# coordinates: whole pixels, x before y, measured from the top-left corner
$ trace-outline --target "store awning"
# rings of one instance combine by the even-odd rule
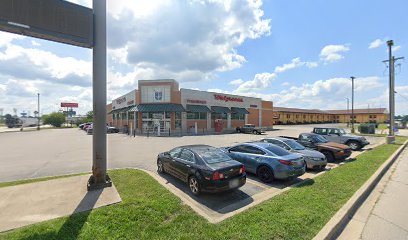
[[[127,112],[137,112],[138,110],[138,106],[136,105],[134,106],[133,106],[127,110],[129,111]]]
[[[231,107],[231,111],[234,113],[243,114],[249,114],[249,113],[245,108]]]
[[[127,112],[131,109],[137,106],[134,105],[132,106],[130,106],[118,109],[115,109],[109,112],[108,114],[123,113]]]
[[[227,107],[215,106],[211,106],[211,108],[212,112],[217,113],[231,113],[231,110]]]
[[[198,113],[203,112],[201,113],[207,112],[211,112],[211,111],[207,106],[199,105],[186,105],[186,111],[189,112],[200,112]]]
[[[184,108],[181,104],[139,104],[137,107],[137,111],[140,112],[185,112],[186,110]]]

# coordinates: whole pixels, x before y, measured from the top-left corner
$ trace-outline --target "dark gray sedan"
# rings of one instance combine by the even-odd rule
[[[246,183],[246,175],[244,165],[239,162],[232,159],[222,151],[214,147],[206,145],[191,145],[185,146],[177,147],[167,152],[160,153],[157,158],[158,173],[168,173],[189,184],[190,191],[196,196],[202,192],[208,192],[213,193],[236,189],[242,186]]]

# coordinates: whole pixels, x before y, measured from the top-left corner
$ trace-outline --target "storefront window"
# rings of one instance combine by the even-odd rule
[[[133,120],[134,118],[134,112],[130,112],[128,113],[129,115],[129,119]]]
[[[181,120],[182,116],[181,112],[176,112],[175,115],[175,128],[181,128],[182,122]]]
[[[121,113],[122,116],[120,117],[124,120],[128,119],[127,118],[127,114],[125,113]]]
[[[231,119],[234,120],[245,120],[245,114],[233,113],[231,115]]]
[[[187,112],[187,119],[198,120],[206,120],[207,118],[207,113],[203,112],[200,113],[196,112]]]
[[[163,119],[164,112],[146,112],[142,113],[142,118],[145,119]],[[171,112],[167,112],[165,113],[166,119],[169,119],[171,114]]]
[[[225,113],[212,113],[211,115],[211,119],[227,119],[227,114]]]
[[[116,114],[112,114],[112,119],[115,120],[116,118]]]

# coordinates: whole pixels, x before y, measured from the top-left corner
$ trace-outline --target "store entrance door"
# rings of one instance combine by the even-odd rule
[[[159,132],[168,132],[171,126],[171,120],[169,114],[161,113],[145,113],[143,114],[142,123],[144,132],[155,133],[159,134]]]

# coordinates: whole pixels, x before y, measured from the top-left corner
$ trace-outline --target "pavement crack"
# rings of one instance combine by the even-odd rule
[[[403,227],[389,220],[385,219],[385,218],[374,213],[371,214],[385,221],[398,228],[402,230],[408,234],[408,229],[406,229]]]

